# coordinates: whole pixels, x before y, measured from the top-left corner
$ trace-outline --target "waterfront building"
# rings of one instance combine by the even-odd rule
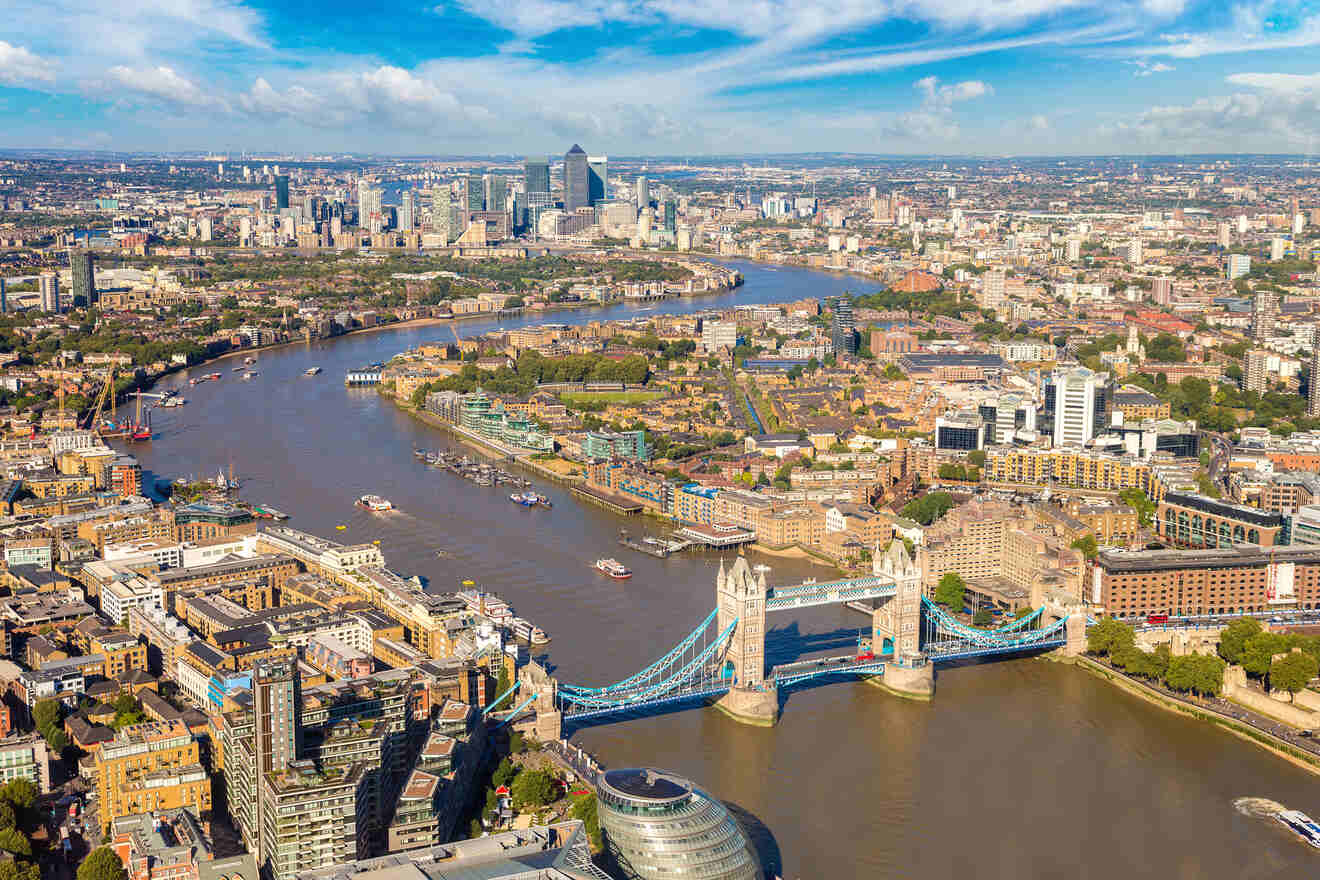
[[[719,878],[723,880],[755,880],[763,875],[758,858],[739,823],[724,805],[686,780],[669,773],[651,769],[622,769],[606,771],[598,780],[598,813],[608,857],[620,877],[636,880],[685,880],[689,878]]]
[[[583,440],[582,449],[583,456],[589,460],[603,460],[618,458],[640,462],[646,461],[650,456],[645,441],[645,430],[617,432],[601,431],[588,431]]]
[[[1155,515],[1156,533],[1165,541],[1183,547],[1228,547],[1241,544],[1271,546],[1282,542],[1285,522],[1282,514],[1189,493],[1167,491],[1160,500]]]
[[[461,427],[488,439],[512,446],[544,452],[554,451],[554,439],[527,417],[506,410],[482,392],[478,391],[464,396],[460,418]]]
[[[590,205],[589,194],[589,174],[587,153],[575,143],[565,155],[564,162],[564,211],[571,216],[579,209]]]
[[[1320,610],[1320,546],[1268,547],[1244,545],[1226,548],[1199,550],[1120,551],[1102,550],[1096,560],[1089,601],[1102,607],[1104,612],[1121,617],[1144,616],[1153,614],[1200,615],[1227,613],[1269,614],[1281,610]]]

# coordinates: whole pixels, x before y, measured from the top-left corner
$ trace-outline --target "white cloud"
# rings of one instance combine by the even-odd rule
[[[1041,114],[1035,114],[1028,121],[1028,130],[1035,132],[1046,132],[1050,130],[1051,126],[1047,117]]]
[[[1320,135],[1320,92],[1312,90],[1263,91],[1202,98],[1189,104],[1154,106],[1141,113],[1131,122],[1123,121],[1101,128],[1100,135],[1113,140],[1119,148],[1157,148],[1167,151],[1204,151],[1211,143],[1220,151],[1276,151],[1282,148],[1313,150]]]
[[[1320,73],[1307,75],[1274,73],[1240,73],[1230,75],[1226,79],[1229,83],[1276,92],[1301,93],[1320,90]]]
[[[993,89],[981,80],[970,80],[942,85],[936,76],[927,76],[914,83],[914,87],[922,96],[921,108],[898,115],[885,129],[885,134],[927,143],[951,141],[957,138],[959,131],[953,112],[955,104],[987,96],[993,93]]]
[[[1176,68],[1162,62],[1150,62],[1139,59],[1128,62],[1133,65],[1138,69],[1133,74],[1137,77],[1145,77],[1175,70]]]
[[[55,65],[50,61],[37,55],[24,46],[15,45],[0,39],[0,85],[19,86],[38,83],[50,84],[54,79]]]
[[[1131,54],[1191,59],[1213,55],[1294,49],[1320,45],[1320,14],[1312,14],[1298,19],[1294,26],[1278,27],[1275,16],[1276,4],[1269,0],[1235,4],[1226,23],[1213,29],[1161,34],[1158,42],[1133,49]]]
[[[191,107],[202,107],[215,103],[216,99],[206,93],[193,82],[166,65],[139,68],[117,65],[108,70],[104,81],[92,82],[92,90],[102,90],[115,94],[129,93],[133,95]]]

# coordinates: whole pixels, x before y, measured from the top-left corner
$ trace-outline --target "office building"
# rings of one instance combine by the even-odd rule
[[[650,199],[649,182],[646,176],[639,176],[636,181],[635,194],[636,199],[639,210],[649,205]]]
[[[580,145],[575,144],[565,155],[564,176],[564,211],[571,215],[579,209],[590,205],[589,190],[589,172],[587,155]]]
[[[507,178],[502,175],[487,174],[482,177],[483,189],[483,194],[485,205],[484,210],[488,212],[504,212],[508,210],[509,206]]]
[[[72,278],[72,293],[75,303],[81,302],[85,306],[96,304],[96,292],[94,262],[94,257],[88,250],[79,248],[70,248],[69,255]]]
[[[540,159],[526,158],[524,162],[524,191],[529,195],[537,193],[549,194],[551,190],[550,177],[550,164],[548,159]]]
[[[470,174],[462,178],[463,194],[462,204],[467,213],[478,213],[485,210],[485,188],[482,175]]]
[[[42,274],[39,278],[39,287],[40,309],[45,313],[58,314],[62,312],[62,306],[60,292],[59,277],[54,273],[48,272]]]
[[[1261,393],[1267,392],[1269,385],[1269,381],[1267,369],[1269,358],[1269,352],[1262,349],[1252,349],[1247,351],[1244,358],[1245,362],[1244,379],[1245,390]]]
[[[759,860],[741,827],[723,804],[685,779],[654,769],[620,769],[606,771],[598,780],[598,812],[606,849],[620,876],[635,880],[681,880],[687,878],[720,878],[724,880],[754,880],[763,876]]]
[[[13,736],[0,740],[0,785],[6,784],[14,779],[25,778],[32,782],[40,794],[47,794],[51,789],[50,766],[50,755],[44,739],[35,734]]]
[[[290,207],[289,184],[289,175],[276,175],[274,180],[276,203],[276,211],[282,211]]]
[[[1243,544],[1271,546],[1281,542],[1285,523],[1281,513],[1236,504],[1191,493],[1167,491],[1159,501],[1155,516],[1156,534],[1167,542],[1182,547],[1230,547]]]
[[[1056,447],[1065,444],[1084,444],[1096,436],[1097,428],[1105,424],[1104,416],[1107,410],[1106,391],[1102,377],[1087,368],[1079,367],[1071,370],[1056,371],[1046,380],[1045,409],[1052,422],[1053,442]]]
[[[838,355],[851,355],[857,352],[857,337],[852,302],[845,296],[837,299],[832,307],[832,313],[831,334],[834,352]]]
[[[1261,290],[1256,292],[1253,304],[1252,319],[1252,338],[1258,342],[1263,341],[1274,335],[1276,325],[1279,313],[1279,307],[1277,295],[1271,291]]]
[[[589,204],[593,206],[608,198],[608,161],[606,156],[589,156],[587,160],[588,170],[588,194]]]
[[[666,199],[663,204],[664,212],[663,228],[671,241],[675,240],[677,236],[677,203],[672,199]]]
[[[984,448],[985,425],[979,413],[971,411],[949,413],[936,419],[935,436],[936,448],[943,450],[969,451]]]

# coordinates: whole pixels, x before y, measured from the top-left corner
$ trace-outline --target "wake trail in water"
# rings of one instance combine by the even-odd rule
[[[1287,807],[1277,802],[1265,798],[1251,797],[1244,797],[1234,800],[1233,805],[1235,810],[1243,815],[1255,818],[1271,818],[1277,814],[1286,811]]]

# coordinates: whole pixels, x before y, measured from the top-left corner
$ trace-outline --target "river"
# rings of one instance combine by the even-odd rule
[[[1161,711],[1072,667],[1027,659],[942,671],[933,703],[908,703],[862,683],[838,683],[790,693],[777,728],[743,727],[713,710],[691,710],[581,730],[575,738],[612,766],[651,765],[677,771],[758,818],[773,835],[785,878],[1072,878],[1155,877],[1235,880],[1318,876],[1320,856],[1265,819],[1245,815],[1233,805],[1241,797],[1265,797],[1320,816],[1320,786],[1316,777],[1208,725]],[[168,378],[162,387],[182,387],[188,406],[154,412],[155,441],[131,447],[145,468],[163,477],[206,476],[231,466],[244,482],[244,498],[289,512],[296,527],[349,541],[379,540],[391,567],[449,590],[468,577],[504,597],[554,638],[547,651],[562,681],[588,685],[612,682],[648,663],[683,636],[714,607],[715,555],[683,555],[660,561],[614,545],[622,519],[577,501],[558,486],[540,485],[556,504],[552,511],[517,508],[500,489],[482,488],[417,462],[411,450],[449,445],[445,437],[367,390],[344,388],[345,370],[388,357],[419,342],[452,339],[449,326],[431,325],[390,329],[261,352],[253,381],[239,381],[235,358]],[[805,270],[738,263],[747,284],[729,294],[661,303],[652,311],[626,305],[559,313],[541,320],[576,322],[744,303],[766,303],[876,289],[864,280]],[[772,663],[853,645],[866,618],[844,609],[816,609],[773,619],[766,649]],[[798,560],[762,556],[772,583],[793,582],[826,570]],[[629,581],[615,583],[589,568],[600,555],[621,555],[637,574]],[[353,499],[368,491],[391,498],[399,511],[381,517],[354,508]],[[187,388],[188,376],[216,370],[224,380]],[[458,324],[464,337],[495,327],[494,321]]]

